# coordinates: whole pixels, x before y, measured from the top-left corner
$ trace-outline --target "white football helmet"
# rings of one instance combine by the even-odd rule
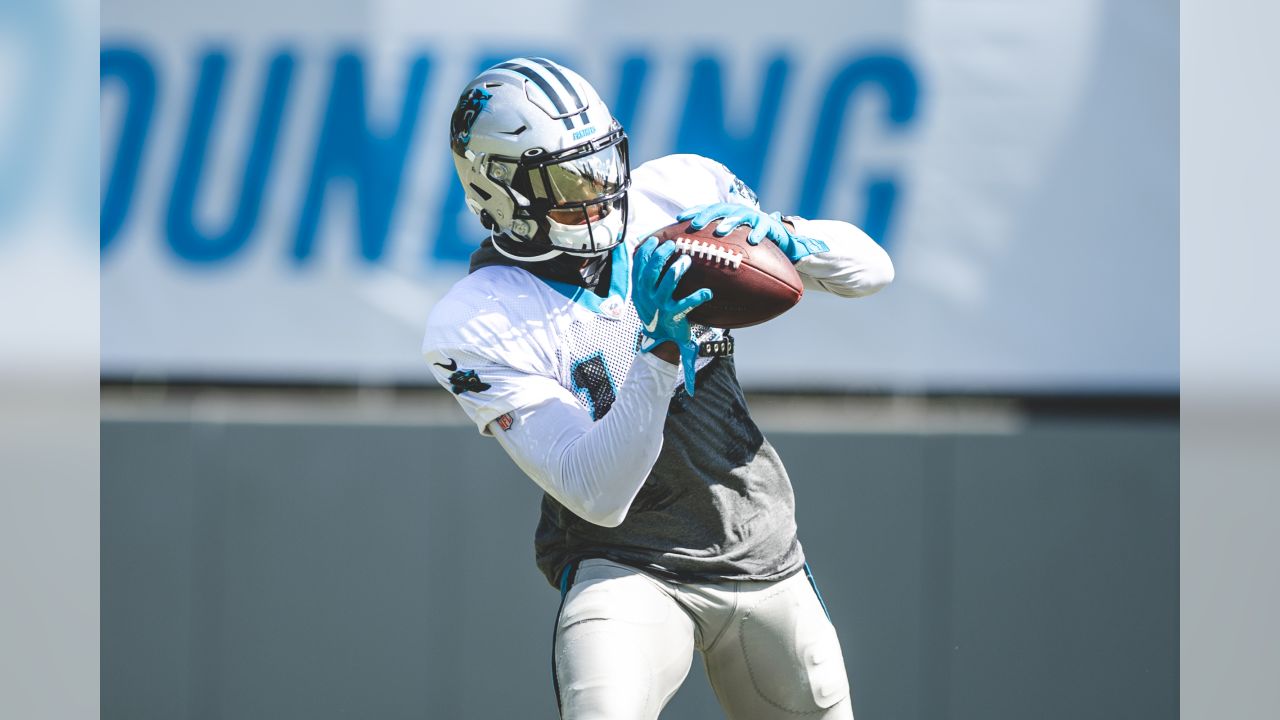
[[[564,254],[598,257],[623,240],[627,221],[627,192],[630,183],[627,136],[592,86],[573,71],[543,58],[514,58],[483,71],[466,86],[451,119],[451,148],[468,207],[494,235],[494,247],[507,256],[526,261],[546,260]]]

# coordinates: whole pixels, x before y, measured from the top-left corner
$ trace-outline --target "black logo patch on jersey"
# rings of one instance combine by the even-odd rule
[[[474,370],[457,370],[451,374],[448,379],[452,387],[453,394],[461,394],[465,392],[482,392],[491,388],[491,385],[482,381]],[[451,364],[456,368],[456,361],[451,360]]]

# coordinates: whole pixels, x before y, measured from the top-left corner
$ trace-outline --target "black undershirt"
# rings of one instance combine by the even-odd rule
[[[612,273],[611,252],[596,258],[587,258],[565,254],[543,261],[531,262],[522,262],[503,255],[494,248],[492,238],[486,238],[471,256],[469,273],[491,266],[509,266],[518,267],[544,279],[588,288],[601,297],[607,297]],[[584,260],[590,261],[584,267]]]

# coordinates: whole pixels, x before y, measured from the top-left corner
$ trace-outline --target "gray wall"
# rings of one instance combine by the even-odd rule
[[[319,720],[330,718],[555,718],[548,648],[558,595],[533,568],[531,543],[539,494],[493,443],[462,427],[105,421],[102,430],[102,693],[104,718]],[[999,435],[769,434],[794,478],[802,540],[843,642],[858,720],[1173,718],[1177,716],[1178,440],[1176,420],[1082,421],[1036,421],[1016,433]],[[697,664],[663,717],[667,720],[720,717],[703,672]]]

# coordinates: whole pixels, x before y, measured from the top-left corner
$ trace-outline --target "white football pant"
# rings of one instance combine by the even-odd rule
[[[582,560],[564,597],[556,628],[553,654],[558,700],[563,720],[655,720],[687,676],[695,648],[703,654],[712,687],[729,720],[853,720],[848,681],[838,638],[806,569],[782,581],[681,585],[605,559]]]

